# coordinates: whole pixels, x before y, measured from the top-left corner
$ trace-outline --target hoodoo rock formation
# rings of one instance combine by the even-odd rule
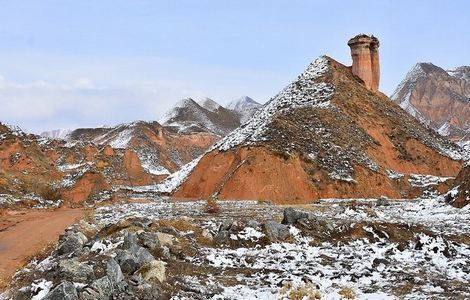
[[[361,78],[367,88],[373,91],[377,91],[379,86],[380,76],[379,54],[378,50],[379,46],[379,42],[377,38],[372,35],[370,36],[361,34],[352,38],[348,41],[348,45],[351,49],[351,55],[353,60],[352,71],[353,74]]]
[[[201,158],[183,167],[181,171],[172,175],[155,189],[172,194],[174,198],[203,198],[215,195],[222,199],[268,199],[278,203],[303,203],[322,198],[366,198],[384,195],[393,198],[413,198],[423,194],[423,187],[429,187],[421,181],[431,178],[436,179],[436,187],[442,192],[449,188],[448,179],[457,175],[462,166],[463,150],[427,128],[383,94],[375,91],[378,86],[378,42],[374,37],[358,36],[350,43],[355,61],[354,68],[349,68],[331,58],[324,56],[317,59],[294,81],[268,102],[248,121],[216,144]],[[358,71],[363,72],[362,79],[357,76]],[[447,185],[441,187],[437,183]]]

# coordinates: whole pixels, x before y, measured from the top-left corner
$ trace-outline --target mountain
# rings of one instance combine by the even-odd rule
[[[47,205],[58,205],[62,201],[69,205],[79,205],[86,201],[99,201],[112,197],[112,186],[121,185],[127,186],[153,184],[162,180],[165,176],[160,176],[146,172],[136,152],[129,149],[113,149],[108,146],[99,146],[93,143],[84,141],[70,142],[64,140],[43,138],[32,134],[28,134],[15,127],[8,126],[0,123],[0,207],[6,205],[32,205],[36,207]],[[3,198],[8,194],[7,201]]]
[[[220,104],[209,98],[206,97],[196,102],[200,105],[200,106],[212,112],[216,112],[221,106]]]
[[[179,133],[188,133],[203,132],[215,134],[221,136],[225,136],[240,125],[240,116],[234,111],[224,108],[211,99],[205,99],[199,103],[190,98],[187,98],[180,101],[172,108],[167,112],[163,118],[158,121],[165,127],[171,127]]]
[[[244,111],[258,108],[262,105],[251,98],[247,96],[243,96],[230,102],[226,107],[228,109],[234,110],[239,112],[243,112]]]
[[[70,129],[54,129],[56,130],[45,131],[40,134],[41,138],[42,137],[53,139],[62,139],[66,140],[67,139],[67,135],[73,131]]]
[[[454,141],[470,141],[470,67],[466,66],[447,71],[431,63],[418,63],[410,71],[392,94],[391,99],[397,103],[404,109],[419,120],[442,135],[447,137]]]
[[[245,123],[262,105],[251,98],[247,96],[243,96],[230,102],[226,107],[228,109],[238,112],[240,115],[241,123]]]
[[[134,151],[137,155],[144,169],[151,174],[158,175],[167,175],[177,170],[183,165],[189,162],[203,153],[218,140],[218,137],[211,133],[201,132],[182,134],[175,132],[169,128],[164,127],[157,122],[152,122],[139,121],[131,123],[118,125],[114,127],[84,128],[74,130],[68,135],[69,141],[87,141],[102,146],[108,145],[115,149],[129,149]]]
[[[353,72],[354,68],[347,67],[328,57],[324,56],[314,61],[298,78],[262,107],[249,121],[217,143],[201,158],[182,168],[180,172],[173,174],[162,184],[157,186],[157,190],[172,192],[175,198],[202,198],[216,195],[221,199],[266,199],[281,203],[307,202],[321,198],[366,198],[384,195],[395,198],[409,198],[418,196],[424,184],[416,184],[428,176],[437,176],[439,182],[445,182],[448,177],[456,176],[461,167],[462,149],[421,125],[418,121],[381,93],[366,86],[365,81]]]
[[[461,208],[469,204],[470,202],[470,160],[459,173],[455,180],[455,185],[453,189],[447,193],[446,197],[446,201],[453,205],[453,206]]]

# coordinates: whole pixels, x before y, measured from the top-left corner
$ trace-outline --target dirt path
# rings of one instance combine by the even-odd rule
[[[66,228],[80,219],[83,215],[82,209],[60,209],[52,211],[39,210],[9,211],[0,215],[0,279],[10,278],[16,270],[24,264],[26,258],[39,252],[48,244],[57,240],[58,236],[63,233]]]

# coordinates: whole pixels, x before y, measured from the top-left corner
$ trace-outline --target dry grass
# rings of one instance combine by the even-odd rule
[[[356,296],[357,298],[355,291],[351,288],[347,287],[340,289],[339,294],[345,299],[356,299]]]
[[[217,198],[213,197],[212,197],[208,199],[206,204],[204,208],[204,212],[212,214],[215,214],[220,212],[220,208],[218,204]]]
[[[95,221],[95,212],[94,208],[86,208],[88,209],[84,209],[84,220],[89,223],[94,223]]]
[[[96,162],[96,168],[101,170],[105,168],[109,165],[108,162],[100,160],[101,161]]]
[[[288,299],[295,300],[314,300],[321,299],[321,295],[320,291],[316,289],[313,285],[309,284],[303,285],[305,286],[296,287],[292,287],[290,283],[286,283],[280,290],[280,295],[285,295]]]
[[[51,200],[56,201],[60,199],[61,199],[61,194],[60,190],[49,185],[42,185],[37,187],[36,194],[37,194],[46,200]]]

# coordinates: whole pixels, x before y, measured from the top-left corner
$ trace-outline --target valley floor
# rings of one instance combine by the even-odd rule
[[[111,296],[120,299],[374,299],[417,299],[442,298],[469,299],[468,283],[470,279],[470,208],[457,209],[445,204],[442,197],[409,201],[380,200],[372,199],[338,200],[330,199],[291,208],[250,201],[219,201],[219,212],[214,214],[207,213],[204,201],[173,203],[162,197],[148,202],[112,204],[95,208],[93,225],[82,221],[74,225],[60,241],[59,247],[44,259],[32,261],[27,267],[16,274],[9,291],[3,294],[0,299],[49,299],[47,294],[57,296],[66,293],[74,296],[69,299],[107,299]]]
[[[30,258],[48,245],[56,242],[59,235],[63,233],[65,229],[80,219],[83,215],[82,209],[57,209],[55,210],[22,210],[18,211],[12,210],[5,210],[0,216],[0,269],[1,279],[11,277],[16,270],[20,267]]]

